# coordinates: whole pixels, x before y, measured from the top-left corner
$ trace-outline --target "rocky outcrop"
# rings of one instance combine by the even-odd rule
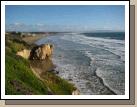
[[[25,49],[22,50],[17,52],[16,55],[20,56],[26,59],[30,59],[34,60],[32,59],[43,60],[51,57],[53,52],[53,45],[51,44],[41,44],[43,45],[39,45],[32,48],[31,50]]]
[[[24,49],[22,50],[17,52],[16,55],[20,56],[26,59],[28,59],[30,56],[30,50]]]
[[[72,94],[73,95],[80,95],[80,91],[77,89],[73,91]]]
[[[30,59],[34,59],[43,60],[47,58],[50,58],[52,56],[53,50],[53,45],[51,44],[43,44],[38,46],[37,46],[32,49],[30,53]]]

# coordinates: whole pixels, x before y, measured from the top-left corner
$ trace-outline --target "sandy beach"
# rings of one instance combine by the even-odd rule
[[[39,36],[28,36],[22,37],[22,40],[31,45],[32,44],[33,44],[38,40],[46,36],[45,34],[45,36],[41,35],[37,35]]]

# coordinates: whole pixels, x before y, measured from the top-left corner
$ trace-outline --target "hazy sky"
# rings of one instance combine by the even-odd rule
[[[17,5],[19,6],[11,5],[7,5],[5,10],[6,26],[6,30],[26,31],[83,31],[81,32],[86,31],[105,30],[120,31],[124,31],[125,27],[125,6],[123,5],[101,5],[75,6],[70,6],[66,5],[62,6],[54,6],[56,5],[48,6],[45,5],[41,6],[29,6]]]

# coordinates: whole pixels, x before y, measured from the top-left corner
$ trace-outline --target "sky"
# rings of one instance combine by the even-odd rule
[[[70,32],[77,32],[96,31],[102,31],[106,30],[113,31],[124,31],[125,29],[125,6],[123,5],[72,5],[45,5],[34,5],[25,5],[6,5],[5,10],[5,18],[6,30],[9,31],[45,31]]]

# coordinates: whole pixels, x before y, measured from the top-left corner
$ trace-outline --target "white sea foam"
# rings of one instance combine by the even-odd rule
[[[95,37],[88,37],[84,35],[80,34],[73,33],[69,34],[65,34],[47,37],[37,42],[39,44],[47,42],[52,42],[55,46],[53,58],[53,63],[57,65],[57,66],[56,70],[59,71],[59,76],[60,76],[65,79],[69,80],[76,85],[82,94],[101,94],[101,90],[105,90],[103,85],[99,82],[99,79],[95,76],[93,76],[93,72],[96,72],[97,76],[98,76],[103,79],[104,84],[107,86],[117,94],[124,94],[125,80],[124,76],[125,52],[125,44],[124,40],[107,39]],[[87,60],[86,57],[90,58],[90,60]],[[86,62],[90,61],[89,64]]]
[[[124,87],[125,85],[123,81],[125,81],[124,74],[125,74],[124,71],[125,52],[125,49],[124,44],[125,44],[124,40],[105,39],[104,38],[92,37],[87,37],[84,35],[76,34],[74,35],[65,35],[60,38],[62,39],[75,42],[81,44],[85,44],[92,47],[102,49],[111,52],[112,54],[107,53],[103,54],[96,53],[96,54],[89,50],[84,50],[85,55],[86,55],[92,59],[91,62],[91,66],[94,63],[97,67],[96,74],[103,79],[105,84],[114,91],[118,94],[124,94]],[[117,56],[119,57],[114,57]],[[103,51],[101,52],[103,53]]]
[[[121,57],[122,60],[125,61],[125,50],[124,46],[125,42],[123,40],[107,39],[95,37],[86,37],[86,36],[81,34],[69,35],[65,34],[67,35],[62,36],[61,39],[67,40],[79,43],[81,44],[85,44],[90,46],[98,48],[103,48],[101,49],[107,50]]]

